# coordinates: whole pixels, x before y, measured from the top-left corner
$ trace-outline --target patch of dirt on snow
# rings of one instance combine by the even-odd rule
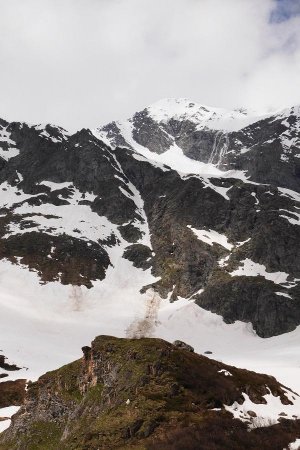
[[[158,318],[158,313],[160,305],[161,299],[159,295],[152,290],[148,292],[149,297],[146,301],[145,309],[145,313],[144,317],[140,319],[136,318],[126,330],[126,338],[133,338],[152,337],[154,329],[157,324]]]

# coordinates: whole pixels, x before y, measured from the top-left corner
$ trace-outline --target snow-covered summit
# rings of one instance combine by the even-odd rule
[[[270,116],[270,115],[278,117],[284,117],[295,116],[298,118],[300,118],[300,105],[294,105],[278,110],[277,110],[273,113],[268,115]]]
[[[258,173],[269,173],[269,167],[273,165],[276,159],[280,165],[285,165],[277,174],[278,183],[282,186],[298,190],[298,182],[293,174],[299,173],[293,168],[294,164],[298,165],[300,155],[299,151],[300,133],[300,106],[291,106],[284,109],[265,113],[241,108],[231,109],[212,107],[197,103],[185,98],[166,98],[158,101],[140,111],[136,112],[127,120],[115,121],[93,130],[94,135],[112,148],[121,147],[127,147],[156,164],[164,164],[181,173],[191,173],[203,175],[225,176],[226,171],[230,177],[236,176],[243,179],[246,172],[248,177],[257,178]],[[260,170],[257,166],[257,154],[260,148],[264,148],[263,157],[259,157]],[[274,173],[266,180],[266,175],[261,181],[273,181]],[[292,176],[282,175],[284,171],[288,171]],[[285,179],[290,181],[287,187]]]
[[[262,114],[241,108],[231,110],[223,108],[212,107],[197,103],[185,98],[166,98],[158,101],[146,108],[149,115],[152,119],[158,122],[167,122],[172,119],[180,121],[183,120],[188,120],[196,124],[198,129],[206,127],[211,129],[215,129],[227,131],[236,131],[264,117]]]
[[[40,133],[38,135],[54,142],[62,142],[68,138],[72,134],[60,126],[59,126],[52,124],[48,123],[50,124],[42,124],[32,125],[30,126]]]

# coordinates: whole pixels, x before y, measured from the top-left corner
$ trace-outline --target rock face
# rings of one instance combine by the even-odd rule
[[[178,348],[186,350],[190,352],[194,352],[194,348],[188,344],[185,343],[185,342],[178,340],[177,340],[173,342],[173,345]]]
[[[0,408],[6,408],[12,406],[18,406],[22,404],[24,400],[25,394],[26,383],[26,379],[21,379],[7,380],[11,374],[15,375],[21,368],[14,364],[9,363],[4,355],[0,355]],[[1,410],[0,412],[0,421],[1,419]]]
[[[11,406],[18,406],[22,404],[24,400],[25,395],[26,379],[18,379],[13,381],[4,381],[0,383],[0,408],[5,408]]]
[[[293,108],[268,117],[256,117],[239,110],[228,112],[220,109],[203,107],[187,101],[166,101],[137,113],[126,123],[113,122],[93,132],[84,129],[72,135],[56,126],[31,126],[21,123],[0,122],[0,259],[24,266],[38,274],[42,283],[57,281],[63,284],[92,288],[95,283],[104,280],[108,270],[113,270],[121,257],[143,271],[149,270],[159,281],[143,287],[144,292],[151,286],[163,298],[169,297],[173,301],[181,297],[195,300],[198,305],[223,316],[228,324],[238,320],[250,322],[259,336],[268,337],[294,330],[300,323],[300,233],[299,222],[300,161],[299,154],[300,118],[299,108]]]
[[[248,406],[250,402],[253,408],[260,404],[267,404],[266,395],[276,398],[281,404],[279,413],[299,402],[298,396],[279,384],[274,378],[235,368],[193,353],[158,339],[120,339],[101,335],[92,342],[91,347],[84,347],[82,359],[42,376],[37,382],[29,384],[24,405],[12,419],[12,426],[1,435],[0,446],[1,450],[58,449],[118,449],[129,448],[152,449],[160,448],[247,449],[263,448],[267,450],[282,449],[295,439],[300,430],[300,421],[284,419],[278,413],[278,425],[252,430],[248,428],[258,418]],[[238,418],[233,419],[234,411],[242,408],[247,399],[248,404]],[[230,428],[231,433],[223,433]]]

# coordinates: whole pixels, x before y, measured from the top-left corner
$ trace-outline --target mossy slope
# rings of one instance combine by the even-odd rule
[[[120,339],[101,335],[92,342],[92,347],[83,347],[84,357],[55,371],[45,374],[35,383],[29,385],[24,406],[13,419],[12,426],[1,436],[0,450],[58,450],[137,449],[173,448],[178,449],[200,448],[211,434],[212,449],[236,448],[234,440],[245,438],[245,448],[256,448],[251,443],[257,442],[257,432],[248,432],[246,424],[232,418],[231,414],[223,409],[223,405],[243,401],[242,392],[246,392],[255,403],[263,402],[268,387],[274,395],[279,396],[283,403],[288,401],[281,386],[274,378],[235,368],[176,347],[160,339]],[[275,426],[273,436],[280,436],[281,449],[290,442],[300,426],[296,421],[285,421],[286,433],[281,432],[283,425]],[[264,449],[277,450],[273,437],[272,447],[265,445]],[[227,377],[220,373],[223,368],[233,375]],[[228,427],[232,430],[228,435]],[[222,433],[222,439],[217,438]]]

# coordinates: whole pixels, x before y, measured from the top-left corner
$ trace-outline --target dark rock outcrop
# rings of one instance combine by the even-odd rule
[[[9,363],[7,359],[4,355],[0,355],[0,369],[6,371],[2,374],[0,370],[0,408],[5,408],[11,406],[18,406],[22,404],[24,400],[25,396],[26,379],[19,379],[4,381],[13,372],[17,372],[22,369],[13,363]]]
[[[173,343],[174,346],[181,349],[186,350],[190,352],[194,352],[194,348],[188,344],[187,344],[184,342],[179,340],[175,340]]]

